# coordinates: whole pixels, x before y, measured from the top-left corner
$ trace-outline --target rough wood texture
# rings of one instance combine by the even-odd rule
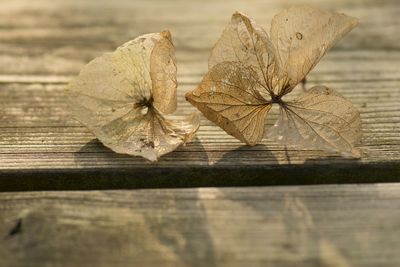
[[[86,128],[71,118],[63,92],[66,83],[91,59],[143,33],[170,29],[175,44],[178,64],[179,102],[177,118],[195,110],[183,97],[184,93],[195,88],[207,70],[207,61],[210,49],[216,41],[235,10],[245,12],[267,28],[273,15],[291,5],[290,1],[184,1],[180,0],[168,1],[56,1],[44,0],[39,2],[6,0],[1,3],[0,18],[0,190],[133,187],[184,186],[222,184],[228,185],[243,184],[311,183],[365,181],[397,181],[400,175],[400,73],[399,69],[400,41],[398,32],[400,7],[397,1],[307,1],[307,5],[313,5],[328,10],[344,12],[360,19],[360,25],[327,54],[308,77],[307,88],[317,83],[333,87],[354,103],[360,111],[363,125],[363,137],[360,146],[363,155],[360,160],[346,159],[330,153],[310,150],[300,150],[275,144],[265,139],[262,144],[253,147],[245,146],[203,117],[199,132],[192,142],[165,156],[157,164],[151,164],[142,158],[116,154],[100,144]],[[169,181],[169,171],[187,177],[186,182]],[[276,113],[271,113],[266,126],[271,125],[277,118]],[[78,177],[80,172],[84,175],[85,181]],[[252,174],[260,177],[255,182]],[[76,173],[76,179],[69,178]],[[111,174],[116,180],[110,181]]]
[[[122,191],[48,192],[0,193],[0,266],[203,266],[365,266],[400,266],[400,255],[398,251],[400,244],[400,184],[369,184],[365,185],[330,185],[275,187],[175,189],[161,189]]]

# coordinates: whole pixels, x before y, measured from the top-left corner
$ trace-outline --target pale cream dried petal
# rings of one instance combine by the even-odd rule
[[[154,106],[159,110],[165,114],[173,113],[177,107],[177,81],[176,76],[177,70],[174,49],[169,31],[165,31],[160,34],[161,38],[155,45],[151,54],[150,61],[150,74],[152,82],[152,90],[154,101]]]
[[[162,38],[159,33],[152,33],[140,36],[124,44],[116,49],[112,54],[112,62],[114,70],[113,73],[119,74],[124,78],[120,81],[128,81],[131,85],[129,95],[134,95],[139,96],[152,94],[152,81],[150,75],[150,60],[151,54],[156,43]],[[96,78],[100,80],[100,76]]]
[[[153,97],[155,107],[165,114],[169,114],[175,111],[177,106],[177,85],[176,74],[177,70],[173,44],[172,43],[170,32],[167,30],[161,33],[156,33],[146,34],[126,43],[118,48],[113,54],[113,60],[116,70],[122,74],[132,85],[136,90],[142,91],[141,94],[148,94],[149,90]]]
[[[228,62],[232,62],[236,61],[241,63],[245,67],[251,67],[258,75],[260,84],[264,87],[264,92],[274,87],[272,79],[272,74],[274,71],[274,64],[275,50],[266,33],[265,30],[254,21],[242,13],[237,12],[232,15],[231,22],[227,25],[218,41],[215,45],[211,53],[208,64],[209,69],[210,69],[217,64],[228,61]]]
[[[271,24],[270,34],[270,38],[276,49],[276,56],[279,67],[278,76],[289,79],[289,86],[281,89],[286,91],[278,93],[281,95],[288,93],[301,81],[318,62],[326,52],[342,38],[345,34],[358,25],[358,19],[341,14],[323,11],[315,8],[304,6],[299,6],[284,10],[274,17]]]
[[[116,119],[128,113],[134,106],[136,99],[141,98],[150,98],[151,93],[149,90],[136,91],[130,82],[119,72],[115,68],[112,58],[112,53],[107,53],[99,57],[94,59],[82,69],[78,77],[74,78],[66,87],[67,99],[72,112],[79,121],[86,125],[92,130],[96,127],[100,127],[108,122]],[[146,79],[142,76],[142,80]]]
[[[141,110],[132,110],[124,116],[112,121],[101,127],[94,129],[94,133],[102,143],[116,152],[125,154],[141,156],[151,161],[157,161],[159,157],[174,150],[179,146],[187,142],[192,138],[199,127],[200,121],[199,115],[194,113],[183,120],[172,120],[165,118],[156,108],[148,108],[147,113],[141,116]]]
[[[279,119],[275,125],[268,130],[267,137],[286,145],[290,145],[305,148],[328,150],[343,153],[341,155],[359,157],[360,151],[353,146],[360,141],[361,135],[361,123],[359,111],[353,105],[337,92],[324,86],[315,86],[303,94],[294,101],[287,103],[281,107],[281,114]]]
[[[224,62],[214,66],[207,74],[196,89],[186,94],[186,99],[201,111],[207,118],[215,123],[223,129],[229,134],[250,145],[255,145],[262,139],[264,132],[264,124],[265,118],[271,106],[259,93],[259,86],[257,73],[249,66],[245,68],[240,62]]]
[[[176,109],[176,72],[174,52],[168,31],[162,33],[148,34],[139,37],[125,44],[112,53],[107,53],[95,59],[83,68],[78,76],[70,82],[66,89],[68,102],[75,117],[89,128],[101,142],[116,152],[142,156],[152,161],[157,160],[159,156],[169,152],[190,139],[199,127],[199,115],[193,115],[181,122],[165,119],[155,105],[156,97],[158,106],[168,112]],[[163,77],[160,72],[163,67],[166,73]],[[153,95],[154,91],[158,92],[157,96]]]

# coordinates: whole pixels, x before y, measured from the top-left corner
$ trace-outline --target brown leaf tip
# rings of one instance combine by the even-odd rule
[[[162,37],[167,39],[171,41],[172,39],[172,37],[170,31],[167,29],[160,33],[160,34]]]

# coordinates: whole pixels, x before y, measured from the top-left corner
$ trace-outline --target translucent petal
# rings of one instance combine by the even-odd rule
[[[122,116],[129,112],[134,106],[136,99],[149,98],[151,94],[150,90],[136,90],[132,85],[121,73],[117,71],[113,62],[111,53],[106,53],[103,56],[96,58],[83,68],[78,76],[69,83],[66,89],[69,105],[76,119],[88,126],[89,129],[100,127],[106,123]]]
[[[280,69],[276,74],[289,79],[289,87],[280,89],[286,91],[280,93],[281,95],[290,92],[309,72],[318,62],[327,51],[338,42],[341,38],[358,24],[358,19],[341,14],[323,11],[315,8],[304,6],[299,6],[284,10],[274,17],[271,24],[270,34],[270,38],[276,50],[277,63]]]
[[[174,49],[169,31],[165,31],[161,33],[161,38],[155,45],[151,54],[150,63],[150,74],[153,86],[152,87],[154,102],[154,106],[159,110],[165,114],[173,113],[177,107],[177,97],[176,93],[177,85],[176,75],[177,71]]]
[[[360,141],[361,135],[361,124],[360,115],[357,109],[348,101],[335,91],[324,86],[315,86],[292,102],[288,103],[281,107],[281,112],[280,117],[275,125],[269,129],[267,134],[268,138],[287,145],[291,145],[304,148],[321,149],[339,152],[346,156],[351,156],[360,157],[360,152],[353,146]]]
[[[149,108],[146,114],[142,115],[138,115],[136,110],[133,110],[124,116],[110,122],[99,128],[94,129],[94,133],[106,146],[119,153],[141,156],[151,161],[156,161],[161,156],[174,150],[179,146],[187,142],[192,138],[199,127],[200,120],[198,114],[193,113],[182,121],[166,119],[156,108]]]

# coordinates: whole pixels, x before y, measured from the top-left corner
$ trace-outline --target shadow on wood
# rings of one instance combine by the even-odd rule
[[[95,266],[221,266],[242,266],[244,262],[263,262],[262,266],[397,266],[400,259],[396,249],[399,245],[398,230],[399,212],[392,212],[399,209],[400,202],[398,197],[400,189],[398,184],[380,184],[354,185],[336,185],[235,188],[195,188],[191,189],[94,191],[0,193],[0,222],[0,257],[4,263],[11,263],[16,266],[26,266],[25,262],[44,263],[61,263],[73,266],[86,266],[87,262]],[[9,235],[21,226],[22,231]]]

